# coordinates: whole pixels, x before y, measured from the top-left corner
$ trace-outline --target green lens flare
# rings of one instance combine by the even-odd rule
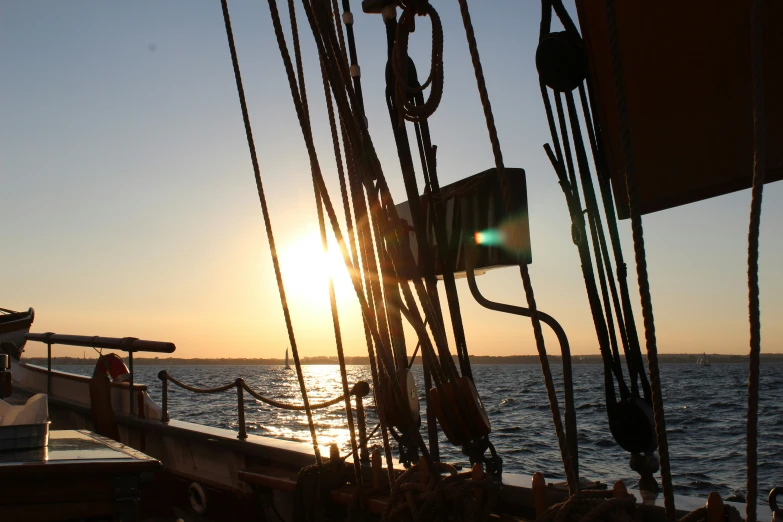
[[[503,246],[505,241],[505,234],[501,230],[495,229],[489,229],[475,233],[475,243],[479,245],[488,246]]]
[[[485,229],[474,234],[474,238],[475,244],[487,247],[495,247],[500,248],[512,255],[519,255],[529,249],[529,243],[526,232],[526,216],[523,214],[507,217],[498,227]]]

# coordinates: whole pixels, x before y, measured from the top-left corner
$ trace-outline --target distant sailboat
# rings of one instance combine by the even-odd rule
[[[701,367],[707,366],[711,366],[710,365],[706,352],[702,356],[698,357],[697,361],[697,365]]]
[[[289,360],[289,355],[288,348],[286,349],[285,364],[285,369],[290,369]]]

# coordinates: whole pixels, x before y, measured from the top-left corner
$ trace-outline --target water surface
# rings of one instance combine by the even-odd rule
[[[677,493],[702,496],[715,489],[723,496],[745,492],[745,468],[747,389],[747,365],[724,364],[701,368],[685,364],[662,364],[661,369],[673,478]],[[505,471],[530,474],[541,470],[549,480],[564,480],[564,475],[540,368],[534,365],[475,365],[474,377],[493,426],[492,441],[504,461]],[[609,432],[605,414],[602,369],[601,365],[575,365],[573,372],[578,429],[580,473],[583,477],[608,481],[623,479],[630,486],[636,486],[637,475],[628,468],[628,455],[615,444]],[[759,499],[764,502],[771,487],[783,485],[783,412],[780,377],[783,365],[762,365],[759,422]],[[191,385],[207,387],[223,385],[241,376],[260,394],[277,400],[302,403],[296,373],[279,366],[166,366],[170,374]],[[237,400],[235,390],[213,395],[193,394],[170,385],[169,409],[171,418],[223,428],[237,430]],[[249,433],[311,443],[305,412],[280,411],[246,396],[246,420]],[[342,406],[338,404],[314,414],[319,446],[328,454],[327,446],[335,441],[344,453],[350,449],[349,436]],[[311,402],[320,402],[342,393],[338,366],[304,366],[304,373]],[[148,385],[153,399],[160,402],[161,389],[157,374],[162,367],[136,365],[136,381]],[[443,438],[440,444],[442,460],[466,464],[466,457]],[[349,382],[371,379],[369,367],[351,365],[348,369]],[[92,366],[68,366],[59,369],[87,375],[92,373]],[[372,407],[368,411],[368,432],[377,423]],[[414,367],[420,392],[423,388],[421,368]],[[560,371],[553,366],[557,387],[562,384]],[[426,426],[422,426],[422,433],[426,438]]]

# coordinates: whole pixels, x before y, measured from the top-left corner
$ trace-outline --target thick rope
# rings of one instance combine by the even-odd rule
[[[275,400],[264,397],[259,394],[245,383],[242,387],[252,396],[262,402],[271,406],[283,409],[295,411],[301,411],[305,409],[305,405],[298,405],[280,402]],[[346,399],[350,399],[350,391],[348,394],[344,394],[327,401],[319,403],[311,403],[310,408],[314,410],[326,408],[337,404]]]
[[[358,448],[355,433],[344,353],[333,279],[330,274],[328,285],[329,289],[330,307],[332,318],[337,352],[343,390],[343,395],[352,451],[356,453]],[[288,3],[299,85],[299,92],[303,109],[309,121],[309,112],[298,31],[298,25],[296,20],[294,0],[289,0]],[[328,243],[320,194],[317,184],[313,180],[313,186],[316,205],[320,236],[324,253],[328,255]],[[321,69],[326,99],[330,110],[330,122],[333,138],[336,134],[333,114],[331,110],[331,97],[322,64]],[[355,459],[354,464],[355,479],[357,484],[361,484],[361,471],[359,459]],[[335,144],[337,157],[339,161],[339,145]],[[341,171],[341,160],[338,165]]]
[[[669,522],[674,522],[676,515],[670,464],[657,350],[657,344],[643,233],[642,221],[637,194],[636,176],[624,81],[614,0],[606,0],[606,14],[613,68],[614,83],[622,138],[622,149],[625,162],[625,173],[634,247],[645,332],[655,426],[659,452],[662,484],[663,488],[666,517]]]
[[[490,515],[496,505],[499,492],[502,485],[500,481],[487,476],[482,480],[472,480],[472,472],[459,473],[450,465],[443,463],[434,463],[438,474],[427,472],[428,477],[422,477],[421,465],[414,465],[397,478],[394,484],[384,510],[381,516],[381,522],[428,522],[434,520],[444,520],[474,522],[489,520]],[[445,478],[438,475],[442,472],[446,472]]]
[[[323,200],[333,228],[335,232],[347,267],[364,310],[367,310],[367,302],[362,303],[364,295],[357,285],[357,281],[349,255],[336,221],[336,216],[330,202],[323,179],[313,141],[309,118],[297,82],[283,33],[276,1],[270,0],[269,5],[276,36],[288,79],[292,97],[311,163],[311,172],[316,192]],[[389,452],[387,456],[387,465],[390,474],[392,465]],[[383,421],[382,408],[378,408],[379,416]],[[376,386],[376,394],[383,393]],[[311,15],[308,11],[308,20]],[[296,41],[295,52],[298,45]],[[291,21],[295,24],[295,19]],[[382,347],[382,343],[377,343]]]
[[[367,319],[369,328],[383,362],[387,368],[392,367],[391,356],[386,338],[380,335],[374,317],[369,314],[369,308],[355,272],[322,176],[309,127],[309,121],[303,110],[290,58],[282,31],[275,1],[269,0],[270,10],[278,42],[288,78],[293,100],[311,163],[311,172],[323,198],[324,205],[357,295],[363,314]],[[327,66],[327,71],[330,76],[330,82],[336,81],[343,89],[334,89],[335,99],[342,117],[350,115],[356,127],[348,126],[349,134],[354,133],[364,134],[367,130],[359,125],[358,114],[346,107],[345,93],[353,94],[346,84],[350,81],[347,73],[339,59],[335,59],[335,54],[339,54],[334,33],[331,13],[325,13],[323,4],[305,4],[305,10],[313,32],[321,59]],[[392,383],[391,389],[396,403],[403,402],[396,377],[392,372],[390,376]],[[429,460],[429,456],[423,441],[417,431],[419,444],[425,459]],[[383,410],[379,408],[379,415],[383,418]],[[368,137],[365,147],[371,144]],[[335,77],[335,67],[340,71]],[[319,20],[316,20],[315,12],[318,12]],[[377,163],[377,156],[372,156]]]
[[[236,389],[236,383],[232,382],[222,386],[206,388],[200,387],[191,386],[184,383],[178,380],[170,375],[168,375],[167,380],[182,388],[186,390],[194,393],[207,394],[211,394],[223,392],[232,389]]]
[[[682,517],[678,522],[709,522],[708,511],[707,507],[700,507]],[[724,519],[728,522],[743,522],[743,521],[739,512],[735,507],[724,503]]]
[[[579,240],[574,242],[579,252],[585,286],[604,367],[606,404],[607,410],[614,407],[614,383],[611,376],[614,375],[623,398],[628,395],[620,367],[619,358],[615,358],[612,353],[612,348],[616,348],[616,343],[611,343],[610,331],[607,325],[607,315],[602,304],[595,280],[595,274],[586,237],[586,224],[580,198],[575,166],[571,149],[568,128],[560,94],[556,92],[555,97],[557,114],[561,132],[563,136],[563,152],[558,151],[558,155],[565,159],[568,177],[559,180],[566,194],[572,221],[572,235],[578,230]],[[597,244],[597,226],[588,207],[588,214],[590,218],[589,227],[593,243]],[[601,259],[597,258],[599,275],[603,275]],[[573,142],[578,145],[581,139],[577,140],[576,129]],[[556,129],[551,129],[553,136],[557,134]],[[557,174],[558,165],[552,164]],[[602,289],[606,285],[602,279]],[[554,140],[556,144],[560,140]],[[582,167],[580,162],[580,173]]]
[[[237,385],[235,381],[222,386],[206,388],[188,385],[168,374],[166,379],[181,388],[194,393],[205,394],[211,394],[224,392],[230,390],[235,389]],[[277,408],[293,411],[301,411],[305,409],[304,404],[300,405],[293,404],[277,401],[261,395],[244,382],[242,386],[250,395],[262,402]],[[331,400],[320,403],[311,404],[310,409],[320,409],[328,407],[340,402],[347,396],[344,394]],[[351,396],[349,391],[348,396]]]
[[[260,173],[260,169],[253,137],[238,60],[228,8],[227,0],[221,0],[222,8],[226,31],[244,123],[259,199],[261,206],[280,298],[282,308],[296,369],[312,440],[316,462],[320,468],[322,462],[308,397],[291,318],[286,296],[270,218]]]
[[[751,17],[752,45],[751,49],[754,129],[754,159],[752,193],[748,241],[748,278],[750,341],[750,354],[748,388],[746,520],[750,522],[756,522],[757,479],[758,413],[761,334],[759,289],[759,242],[762,200],[766,169],[765,100],[764,101],[762,12],[761,0],[754,0],[751,4]]]
[[[566,500],[551,506],[537,518],[537,522],[590,522],[594,521],[611,522],[637,522],[641,519],[635,497],[631,495],[615,497],[613,490],[583,490],[571,496]]]
[[[532,286],[527,266],[521,263],[520,271],[528,303],[528,307],[531,311],[531,320],[542,370],[544,378],[556,433],[570,493],[576,493],[578,486],[571,461],[567,443],[564,432],[555,390],[552,377]],[[468,6],[466,0],[459,0],[460,8],[478,88],[497,170],[503,187],[507,186],[505,178],[504,162],[487,89]],[[508,195],[508,190],[503,190],[504,194]]]
[[[350,87],[350,77],[343,63],[338,60],[326,60],[330,65],[327,69],[331,76],[332,83],[342,87],[334,91],[336,103],[344,121],[351,120],[355,126],[347,126],[350,141],[354,143],[353,147],[362,150],[363,167],[367,169],[366,176],[377,181],[377,186],[367,191],[372,215],[382,222],[386,221],[397,222],[398,218],[376,154],[363,122],[356,111],[350,109],[348,102],[355,107],[359,105],[356,95]],[[449,353],[445,333],[437,322],[429,321],[440,355],[440,362],[451,375],[456,374],[454,364]],[[310,20],[322,56],[327,56],[329,50],[338,48],[334,34],[322,23],[321,29],[317,28],[318,21]],[[421,280],[413,280],[420,301],[427,316],[437,316],[438,311],[431,301]],[[395,265],[404,266],[412,266],[413,260],[410,250],[396,248],[392,253]],[[394,229],[389,232],[394,236],[399,244],[398,230]],[[379,214],[383,208],[390,216]],[[308,10],[308,19],[313,17]],[[321,7],[319,3],[313,7]],[[327,39],[322,42],[322,37]],[[349,49],[351,44],[349,37]]]
[[[444,81],[443,64],[443,30],[440,18],[436,10],[427,1],[421,12],[417,13],[413,2],[404,9],[397,25],[395,44],[392,56],[392,65],[395,76],[395,102],[400,118],[400,125],[406,120],[413,122],[422,122],[431,116],[437,109],[442,98]],[[415,14],[429,15],[432,25],[432,44],[431,69],[429,77],[420,87],[414,88],[410,87],[408,80],[408,42]],[[416,104],[413,94],[419,93],[431,85],[432,87],[429,98],[422,104]]]
[[[623,258],[622,248],[620,242],[618,226],[613,202],[610,181],[598,144],[594,130],[594,126],[584,84],[579,86],[580,99],[598,179],[613,252],[617,269],[616,273],[619,286],[621,305],[615,304],[615,308],[618,312],[618,323],[622,322],[621,334],[626,352],[626,363],[628,367],[632,389],[632,393],[637,394],[637,380],[640,381],[644,398],[649,401],[651,396],[649,383],[644,369],[639,341],[627,281],[627,268]],[[613,292],[613,299],[617,300],[614,278],[610,279]],[[608,250],[605,244],[601,247],[608,258]],[[606,264],[611,265],[607,258]]]

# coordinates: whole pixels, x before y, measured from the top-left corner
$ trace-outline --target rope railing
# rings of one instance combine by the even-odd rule
[[[244,391],[254,398],[270,406],[291,411],[305,411],[305,404],[293,404],[279,401],[263,396],[249,386],[242,378],[238,378],[234,381],[221,386],[213,387],[198,387],[189,385],[170,375],[165,369],[157,374],[162,383],[162,409],[161,422],[167,423],[170,419],[168,411],[168,382],[172,383],[183,389],[193,393],[206,394],[222,393],[236,387],[238,398],[238,417],[239,431],[238,438],[242,440],[247,438],[244,410]],[[367,455],[366,442],[367,437],[360,436],[366,433],[364,410],[362,399],[369,394],[370,386],[366,381],[359,381],[350,389],[349,396],[355,397],[362,458]],[[345,400],[345,393],[337,397],[320,403],[313,403],[309,405],[311,410],[327,408]]]

